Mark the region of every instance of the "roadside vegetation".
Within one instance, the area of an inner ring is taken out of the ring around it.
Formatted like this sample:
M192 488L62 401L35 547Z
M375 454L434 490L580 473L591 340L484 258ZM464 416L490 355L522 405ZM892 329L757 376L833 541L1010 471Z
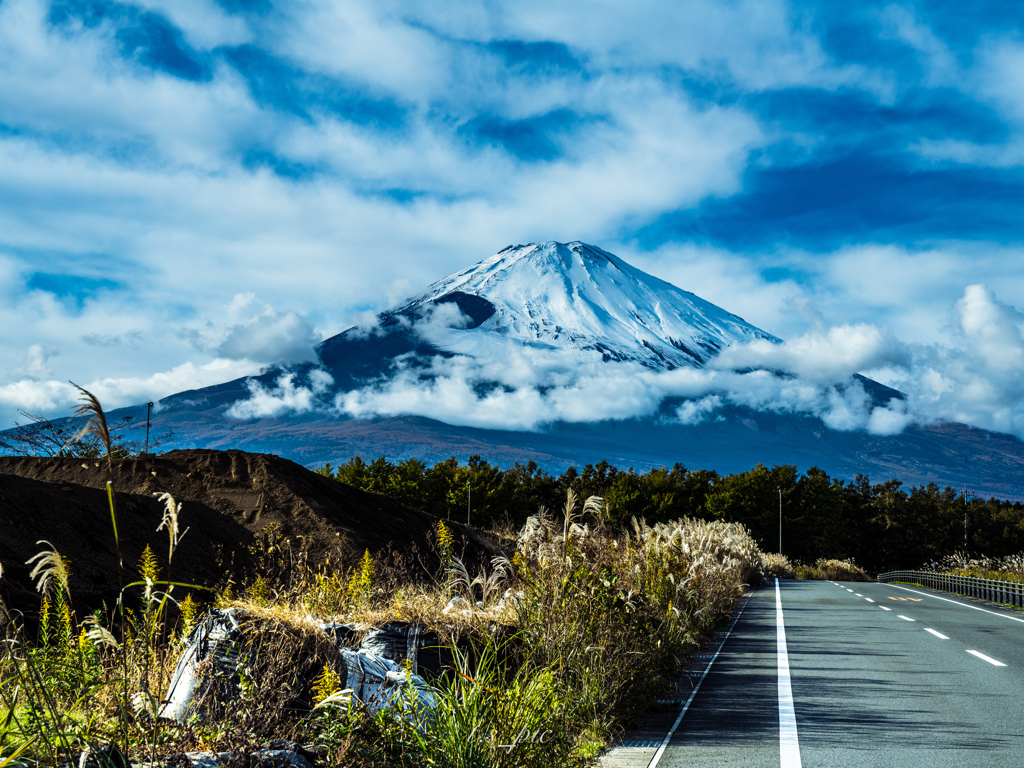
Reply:
M944 558L933 567L929 564L923 565L922 570L934 570L941 573L1001 581L1024 583L1024 552L1004 557L970 556L962 552L959 552Z
M808 580L859 581L864 582L873 580L866 572L853 561L821 558L812 564L792 563L787 557L774 553L763 554L763 559L765 575L770 577Z
M174 569L174 551L189 526L175 500L164 494L165 515L152 544L139 553L120 551L121 565L109 578L120 585L120 599L105 612L78 615L67 577L74 565L43 540L32 562L41 604L36 622L0 605L0 768L17 764L126 766L129 760L174 765L183 751L231 752L243 766L250 751L284 741L309 748L317 764L327 766L521 766L586 765L613 736L639 715L728 613L742 592L763 577L762 553L742 524L686 518L649 525L638 518L625 527L609 525L606 503L598 496L581 497L569 488L554 511L537 510L517 528L502 527L508 552L480 573L469 573L459 558L460 544L442 520L427 545L436 549L442 567L426 577L381 554L365 552L358 559L312 562L301 546L268 529L254 546L255 569L214 591L196 587ZM410 716L408 708L391 708L372 715L345 695L330 638L318 625L331 620L366 627L390 620L413 621L435 629L450 646L453 669L432 681L437 702L428 719ZM190 630L211 606L234 608L247 628L248 660L241 677L210 716L181 724L158 717L173 668ZM83 390L83 427L111 453L111 437L98 401ZM118 542L118 512L110 489L110 535Z

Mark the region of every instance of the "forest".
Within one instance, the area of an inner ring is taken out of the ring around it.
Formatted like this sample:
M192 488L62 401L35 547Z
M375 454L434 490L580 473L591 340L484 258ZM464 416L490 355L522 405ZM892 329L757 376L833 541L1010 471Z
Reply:
M517 528L542 506L553 511L560 509L569 488L579 497L603 496L606 503L601 524L613 529L628 526L634 517L652 524L686 517L742 523L765 552L779 552L781 523L781 552L794 561L812 562L820 558L852 559L870 572L925 566L957 551L997 558L1024 551L1024 506L1019 502L977 498L956 489L932 484L907 488L898 479L874 484L863 474L851 481L833 478L817 467L801 473L795 465L757 466L745 472L723 475L708 469L689 469L680 465L648 471L620 470L606 462L578 469L572 466L556 478L531 462L502 469L474 455L464 465L453 458L430 465L415 458L394 462L382 457L368 462L358 456L337 467L327 464L316 471L367 491L379 493L445 518L482 527Z

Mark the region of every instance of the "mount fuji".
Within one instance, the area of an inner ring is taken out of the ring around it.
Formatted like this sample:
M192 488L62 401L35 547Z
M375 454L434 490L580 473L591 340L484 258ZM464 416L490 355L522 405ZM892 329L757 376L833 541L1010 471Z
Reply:
M524 345L600 352L604 361L634 361L653 368L700 367L728 345L758 339L779 340L705 300L636 269L615 256L596 247L576 242L568 244L553 243L510 246L476 265L437 282L398 311L403 316L422 315L438 305L454 303L471 322L450 337L444 347L453 353L481 356L494 334Z
M168 447L236 448L284 455L308 466L343 461L356 454L430 460L477 455L502 464L532 460L549 471L601 461L639 470L676 463L734 473L761 463L821 467L834 476L851 479L861 472L879 481L895 478L910 484L968 485L977 492L1024 499L1024 445L1017 438L952 423L915 425L906 417L895 430L873 428L906 412L904 395L862 376L811 386L787 370L735 364L737 349L773 350L781 340L708 301L645 273L604 250L585 243L551 243L508 246L478 264L443 279L367 326L351 328L319 344L316 363L271 368L259 375L161 399L152 418L154 430L174 432ZM145 406L113 412L145 420Z

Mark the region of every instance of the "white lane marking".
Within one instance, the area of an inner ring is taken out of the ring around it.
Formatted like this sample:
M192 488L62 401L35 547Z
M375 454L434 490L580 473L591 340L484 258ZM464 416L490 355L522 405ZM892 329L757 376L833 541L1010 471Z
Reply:
M888 607L884 606L879 606L882 610L889 611L893 610L892 609Z
M750 598L749 591L736 617L719 646L681 710L676 720L664 739L652 760L647 768L655 768L665 751L671 739L678 727L711 668L724 646L726 641L739 620Z
M1002 667L1008 666L1007 665L975 650L967 650L967 653L971 654L995 666Z
M869 598L865 598L866 601L870 603L874 603L875 602L873 599Z
M904 615L898 615L898 617L905 620L910 622L914 622L915 620L911 618Z
M929 628L925 628L925 631L930 633L940 639L947 640L950 638L943 634L933 629Z
M984 609L977 606L966 604L953 600L941 597L930 593L926 593L893 584L887 583L886 586L903 590L952 603L958 605L1005 618L1017 622L1024 623L1024 619L997 612Z
M794 704L791 685L791 676L785 632L779 582L775 579L776 599L778 674L780 761L781 768L802 768Z
M862 597L864 596L858 593L855 593L855 596Z
M853 591L854 590L848 588L845 590L852 593Z

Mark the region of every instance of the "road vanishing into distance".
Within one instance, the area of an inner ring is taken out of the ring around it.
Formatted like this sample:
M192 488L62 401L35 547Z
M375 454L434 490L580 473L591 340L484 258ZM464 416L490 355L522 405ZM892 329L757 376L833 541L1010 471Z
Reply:
M623 749L609 754L603 765L659 768L731 766L786 768L881 766L941 768L991 766L1024 766L1024 613L922 588L890 584L775 580L744 598L742 610L670 737L641 749Z

